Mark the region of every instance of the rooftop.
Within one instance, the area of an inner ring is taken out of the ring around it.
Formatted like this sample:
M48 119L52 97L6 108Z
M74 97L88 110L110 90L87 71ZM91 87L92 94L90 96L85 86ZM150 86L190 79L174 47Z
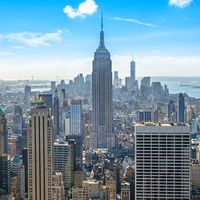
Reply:
M17 163L21 161L20 156L19 155L15 155L11 160L13 162L17 162Z
M175 127L184 126L189 126L189 124L185 123L175 123L161 122L156 122L158 123L154 122L139 122L134 125L136 126L157 126L168 127L177 126Z

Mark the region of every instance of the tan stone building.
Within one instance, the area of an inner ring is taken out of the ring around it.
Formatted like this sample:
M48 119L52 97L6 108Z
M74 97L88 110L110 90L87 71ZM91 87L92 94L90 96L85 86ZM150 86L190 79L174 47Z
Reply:
M60 173L55 173L52 178L52 200L64 200L65 193L64 191L64 187L62 178L62 174Z
M193 189L195 189L200 188L200 163L198 162L196 162L192 164L191 173L191 178Z
M121 200L130 200L130 184L127 182L122 182L121 187Z
M28 121L28 190L29 200L40 200L38 199L47 200L52 200L52 167L53 160L52 158L53 154L52 152L53 148L52 139L52 125L51 110L44 106L44 102L35 98L34 100L33 107L31 110L30 115Z

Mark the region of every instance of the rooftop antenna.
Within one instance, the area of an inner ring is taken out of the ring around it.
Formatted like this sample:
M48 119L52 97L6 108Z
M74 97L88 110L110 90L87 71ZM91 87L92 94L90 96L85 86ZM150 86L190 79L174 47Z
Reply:
M103 31L103 12L101 12L101 31Z

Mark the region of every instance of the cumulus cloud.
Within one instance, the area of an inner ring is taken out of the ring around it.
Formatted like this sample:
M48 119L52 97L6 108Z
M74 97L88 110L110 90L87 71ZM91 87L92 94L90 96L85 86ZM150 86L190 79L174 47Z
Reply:
M180 7L178 8L183 8L189 6L192 2L194 0L169 0L169 5L171 6Z
M0 40L5 40L10 42L14 42L16 43L25 45L33 47L46 46L52 45L50 44L53 42L60 42L62 39L61 34L62 36L63 31L59 30L55 31L57 32L43 33L26 32L14 33L10 33L6 35L0 35Z
M94 14L97 10L98 6L94 0L85 0L85 1L79 4L78 7L79 8L73 8L69 5L66 5L64 9L63 8L64 13L68 15L69 18L73 18L73 19L77 17L85 17L86 15L90 15Z
M125 22L128 22L133 23L144 26L152 27L156 28L154 27L158 27L156 25L149 23L143 22L139 20L131 18L123 18L119 17L115 17L111 19L113 20Z

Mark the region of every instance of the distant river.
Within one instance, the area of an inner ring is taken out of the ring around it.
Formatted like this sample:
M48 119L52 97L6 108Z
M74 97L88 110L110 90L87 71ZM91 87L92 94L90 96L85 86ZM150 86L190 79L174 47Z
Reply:
M174 93L174 94L182 92L182 93L186 93L191 97L193 97L200 98L200 77L151 77L151 82L160 81L162 85L166 84L168 86L169 90L170 93Z

